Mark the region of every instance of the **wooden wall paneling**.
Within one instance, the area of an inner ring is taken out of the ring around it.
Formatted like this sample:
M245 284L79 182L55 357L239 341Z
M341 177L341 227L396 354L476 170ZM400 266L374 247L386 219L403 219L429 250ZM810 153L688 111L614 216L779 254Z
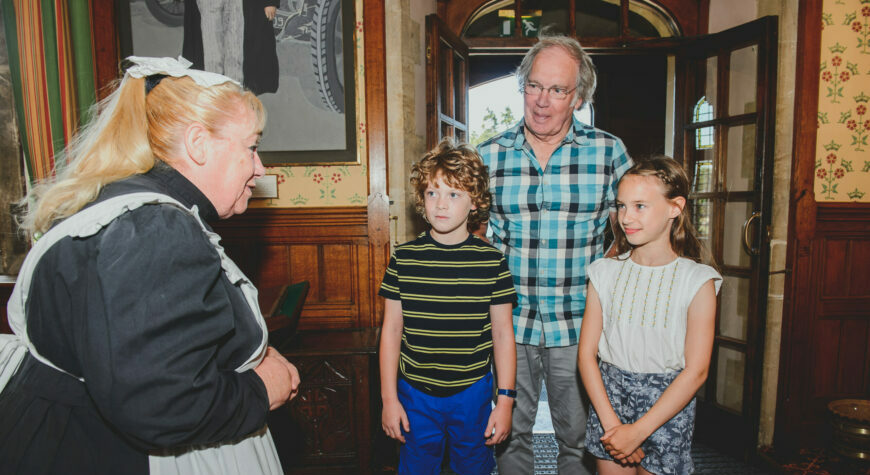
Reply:
M841 332L838 339L839 347L837 370L837 391L841 396L836 397L864 397L863 390L866 385L864 379L866 361L865 357L868 332L868 320L844 319L841 322Z
M347 268L341 264L356 262L357 258L354 246L347 244L325 244L319 248L320 253L318 257L323 260L321 266L323 270L321 283L323 300L331 302L352 302L353 294L357 292L354 267Z
M853 244L851 256L851 269L849 282L851 286L850 293L853 295L870 295L870 264L870 242L857 242Z
M299 323L299 329L342 328L356 328L370 326L371 299L370 288L374 279L370 275L369 255L368 216L365 208L359 207L335 208L251 209L246 213L216 224L215 229L222 237L222 242L228 253L259 288L261 308L270 308L281 286L305 280L310 281L310 288Z
M827 445L829 433L826 405L832 400L846 398L866 398L870 393L870 354L867 343L870 338L870 284L867 279L866 263L870 257L870 205L849 203L821 203L815 205L814 233L808 240L794 243L794 252L789 256L793 263L786 265L795 269L786 288L790 313L784 313L781 357L780 384L774 442L777 450L788 451L803 447Z
M848 273L843 271L847 269L848 264L846 257L849 241L841 239L830 239L822 241L822 255L823 273L821 274L822 298L848 295ZM816 311L821 312L821 298Z
M307 302L320 302L323 300L322 293L322 284L318 278L319 262L319 246L312 244L297 244L288 247L289 259L288 277L292 276L292 282L307 280L310 282L309 293L306 299Z

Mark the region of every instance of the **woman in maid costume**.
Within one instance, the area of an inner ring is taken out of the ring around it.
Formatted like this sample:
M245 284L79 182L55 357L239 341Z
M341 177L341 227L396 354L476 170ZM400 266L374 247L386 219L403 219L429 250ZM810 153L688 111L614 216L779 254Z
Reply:
M20 474L283 474L266 422L268 412L295 396L299 382L298 370L267 344L267 332L253 285L225 254L208 222L245 212L255 179L265 173L256 149L266 117L261 101L233 80L217 74L190 69L185 59L130 57L133 63L115 90L99 107L59 160L56 177L29 192L22 228L36 240L19 274L8 309L15 338L5 337L0 346L6 364L0 363L0 428L0 472Z

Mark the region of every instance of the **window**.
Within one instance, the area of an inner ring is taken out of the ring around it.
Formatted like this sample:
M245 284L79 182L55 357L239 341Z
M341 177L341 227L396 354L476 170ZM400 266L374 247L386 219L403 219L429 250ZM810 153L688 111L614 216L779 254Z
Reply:
M697 150L701 150L712 149L714 144L714 130L712 126L697 129L695 133L695 146ZM713 119L713 107L707 102L706 97L702 97L696 104L693 113L693 122L704 122Z

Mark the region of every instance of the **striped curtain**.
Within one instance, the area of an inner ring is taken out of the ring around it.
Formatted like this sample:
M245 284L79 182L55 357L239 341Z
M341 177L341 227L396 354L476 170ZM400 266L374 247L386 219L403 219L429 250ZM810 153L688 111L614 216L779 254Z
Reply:
M24 151L28 175L32 183L50 176L54 168L55 155L65 147L82 121L86 120L86 112L95 100L93 48L90 23L93 0L0 0L6 35L16 112Z

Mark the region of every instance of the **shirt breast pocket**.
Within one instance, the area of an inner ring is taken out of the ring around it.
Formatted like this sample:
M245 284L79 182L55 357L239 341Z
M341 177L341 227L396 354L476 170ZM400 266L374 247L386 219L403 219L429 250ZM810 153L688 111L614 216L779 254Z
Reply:
M594 175L581 174L571 177L570 181L559 188L558 196L554 196L554 204L552 208L562 214L563 219L570 221L582 221L593 215L597 215L611 206L607 201L607 195L603 177Z

